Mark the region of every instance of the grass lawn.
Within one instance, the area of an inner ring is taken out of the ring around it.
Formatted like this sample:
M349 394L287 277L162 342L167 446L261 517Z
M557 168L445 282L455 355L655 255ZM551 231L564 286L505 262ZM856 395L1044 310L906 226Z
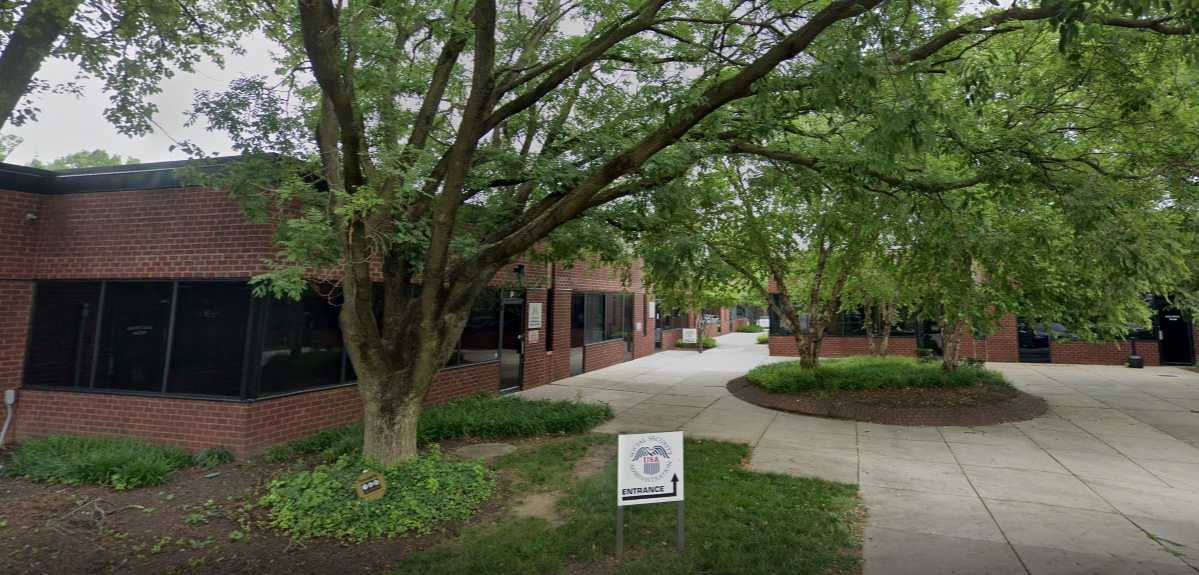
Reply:
M418 443L425 445L448 439L465 438L483 439L529 437L537 435L579 433L587 431L611 417L611 409L605 404L543 400L524 400L509 396L477 395L430 407L423 411L418 430ZM360 452L362 443L362 427L360 423L348 426L326 430L298 440L277 446L267 452L267 458L273 461L285 461L301 456L322 454L326 460L332 461L343 455L351 455Z
M583 456L587 444L616 441L614 437L585 436L510 454L494 464L501 471L510 470L518 479L509 498L520 498L524 488L543 489L552 485L564 485L558 507L563 523L554 524L542 518L501 516L498 520L465 528L458 537L417 553L400 563L394 574L565 573L642 573L658 575L680 573L852 573L858 569L860 542L856 526L858 503L855 486L744 470L741 465L750 448L742 444L688 440L686 444L686 507L687 551L681 556L674 551L674 504L636 506L626 510L625 560L618 564L614 560L616 466L611 456L598 474L571 480L569 463Z
M746 378L752 383L772 392L789 393L826 390L861 390L919 388L960 388L979 384L1008 385L1000 373L982 368L963 366L952 372L942 371L940 363L924 363L912 358L898 357L855 357L822 361L816 369L803 369L797 360L763 365L750 371Z

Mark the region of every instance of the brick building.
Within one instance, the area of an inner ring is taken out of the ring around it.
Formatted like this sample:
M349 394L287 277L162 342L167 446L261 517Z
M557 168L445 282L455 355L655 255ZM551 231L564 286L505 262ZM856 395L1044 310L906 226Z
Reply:
M353 369L342 346L336 318L338 293L330 286L319 287L297 302L252 297L246 279L264 271L264 260L274 254L271 225L249 223L225 191L180 185L174 177L178 162L52 172L0 163L0 382L0 390L18 389L12 438L60 433L135 436L191 448L222 446L242 454L359 418L361 411ZM456 351L425 398L430 404L470 394L518 390L654 353L658 346L673 347L675 325L659 332L638 265L621 271L580 262L569 266L520 260L500 272L476 304ZM733 329L728 310L720 310L721 330Z
M1000 319L993 334L964 341L962 352L963 356L996 362L1007 362L1124 365L1133 348L1143 358L1145 365L1195 365L1199 352L1199 341L1194 336L1194 323L1176 310L1171 309L1162 298L1155 298L1152 304L1156 312L1152 328L1130 333L1129 339L1123 341L1085 342L1071 339L1063 326L1033 326L1014 316L1006 316ZM868 354L868 346L864 325L865 318L861 312L841 312L828 330L822 343L821 356L840 357ZM891 328L887 352L896 355L915 355L917 347L940 349L940 334L935 322L911 319ZM769 336L769 354L779 356L797 356L798 352L794 338L772 312Z

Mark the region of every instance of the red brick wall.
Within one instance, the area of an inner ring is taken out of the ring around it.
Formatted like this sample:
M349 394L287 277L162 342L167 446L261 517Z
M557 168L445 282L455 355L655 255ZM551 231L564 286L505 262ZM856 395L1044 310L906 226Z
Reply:
M555 291L555 336L554 352L550 357L548 370L550 381L570 377L570 328L571 294L584 292L631 293L634 297L634 325L639 322L643 324L643 330L635 330L633 344L634 357L642 357L654 353L654 320L646 315L647 293L643 284L643 266L639 261L635 262L626 270L599 265L593 261L580 261L572 265L556 264L552 272ZM589 345L584 348L584 372L590 371L622 362L624 358L625 341L615 341Z
M584 348L584 372L588 372L617 364L624 361L624 355L626 347L626 342L622 340L615 340L587 345Z
M272 445L302 437L323 429L348 424L361 418L362 409L357 387L345 386L249 402L183 399L115 394L25 389L19 392L14 432L17 439L56 434L133 437L194 450L212 447L224 447L239 455L256 453ZM497 392L499 373L498 361L442 370L426 398L425 404L434 404L465 395Z
M241 454L254 453L265 449L270 446L304 437L321 430L346 425L362 418L362 405L357 386L343 387L264 400L248 404L242 431L243 436Z
M272 245L270 224L248 224L239 207L224 191L200 188L186 188L44 196L37 226L42 230L38 240L36 276L40 278L168 278L191 277L247 277L263 271L262 258L271 256L276 250Z
M0 279L0 393L5 389L15 388L20 385L25 357L27 336L33 297L33 286L32 282Z
M1128 342L1086 342L1051 340L1050 345L1050 356L1052 363L1073 364L1124 365L1130 352L1130 348ZM1145 365L1160 365L1160 360L1157 342L1149 340L1142 340L1137 342L1137 351L1144 359Z
M644 293L643 279L643 265L639 262L634 262L627 271L627 283L625 282L626 270L599 265L593 261L580 261L571 265L555 264L554 279L555 287L574 290L578 292L621 292Z
M533 388L550 383L550 368L552 356L546 349L546 327L551 320L548 316L549 311L546 305L548 295L546 289L529 289L526 293L527 303L540 303L542 307L542 327L538 329L527 329L527 309L526 313L526 321L523 374L522 383L524 389ZM532 340L535 332L537 341Z
M649 297L643 292L634 296L634 327L640 322L642 328L634 331L634 358L644 357L652 354L656 351L655 346L655 319L647 315L648 309L647 302Z
M130 436L191 449L223 446L237 453L246 453L245 422L250 405L237 402L205 401L132 396L126 395L30 390L21 390L18 396L14 434L16 439L55 434L106 436Z
M35 256L39 230L46 226L40 219L40 204L43 196L33 194L0 190L0 279L29 279L34 277ZM32 214L38 218L31 221L27 219L27 214Z
M549 369L551 382L570 376L571 312L571 302L572 290L557 288L553 291L555 300L553 316L546 320L554 322L554 348L549 357Z
M986 338L985 360L995 362L1018 362L1019 354L1016 316L1006 315L1000 319L995 332Z
M826 336L822 342L821 357L843 357L863 355L868 355L869 351L867 338L863 336ZM795 357L799 355L795 339L791 336L782 336L770 335L768 343L770 355ZM916 341L915 337L890 337L888 341L888 355L899 356L915 355Z
M674 349L682 337L682 328L676 328L674 329L668 329L663 331L662 336L662 350L667 350Z
M461 397L482 393L494 394L498 392L500 380L500 365L498 361L447 368L439 372L433 384L425 397L425 404L435 404Z

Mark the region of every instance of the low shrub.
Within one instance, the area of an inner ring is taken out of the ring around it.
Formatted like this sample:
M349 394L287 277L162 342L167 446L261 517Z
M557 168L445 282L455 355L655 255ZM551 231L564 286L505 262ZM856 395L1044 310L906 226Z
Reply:
M196 466L208 469L233 461L234 457L232 453L226 449L222 448L210 448L199 451L192 455L192 463Z
M267 494L258 502L271 511L270 525L285 531L294 538L331 537L348 541L361 541L371 538L400 536L408 533L427 534L443 522L469 518L483 501L491 497L495 482L482 464L446 461L435 447L427 454L416 457L398 466L373 469L382 473L386 482L386 491L381 499L366 502L357 498L352 485L367 466L355 457L343 456L331 464L321 465L310 471L301 471L271 482Z
M938 363L925 363L911 358L889 357L856 357L823 361L816 369L803 369L797 361L766 364L753 369L746 377L750 382L773 392L797 392L819 390L867 390L876 389L968 387L980 383L999 385L1008 384L999 373L979 367L963 366L952 372L943 371Z
M760 333L765 330L759 325L755 323L749 323L741 326L736 329L737 332L742 333Z
M613 416L607 404L544 400L525 400L509 396L478 395L457 400L430 408L423 413L419 427L419 440L425 444L447 439L464 437L481 438L524 437L557 433L579 433L589 430Z
M769 336L764 334L763 335L759 335L757 338L757 344L768 344L769 340Z
M154 445L130 439L51 436L22 442L14 451L6 473L27 477L36 481L74 485L103 485L122 490L161 484L167 481L173 471L193 464L193 456L181 449Z
M703 345L705 349L713 348L717 347L717 342L715 338L706 336L703 339ZM694 343L685 343L680 341L675 344L676 348L689 349L694 349L698 346Z
M456 438L508 438L560 433L580 433L588 430L613 416L607 404L544 400L524 400L509 396L477 395L430 407L423 411L418 428L418 443L425 444ZM310 436L272 448L267 454L268 460L283 461L302 455L322 454L325 459L331 461L341 456L359 453L361 448L363 431L361 423L322 431Z

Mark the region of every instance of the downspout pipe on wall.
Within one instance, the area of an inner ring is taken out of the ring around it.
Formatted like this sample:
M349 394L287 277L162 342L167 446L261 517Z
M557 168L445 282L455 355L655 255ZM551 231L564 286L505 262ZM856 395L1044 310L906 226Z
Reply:
M0 429L0 447L4 447L5 439L15 413L16 389L8 389L4 391L4 400L6 415L3 425Z

